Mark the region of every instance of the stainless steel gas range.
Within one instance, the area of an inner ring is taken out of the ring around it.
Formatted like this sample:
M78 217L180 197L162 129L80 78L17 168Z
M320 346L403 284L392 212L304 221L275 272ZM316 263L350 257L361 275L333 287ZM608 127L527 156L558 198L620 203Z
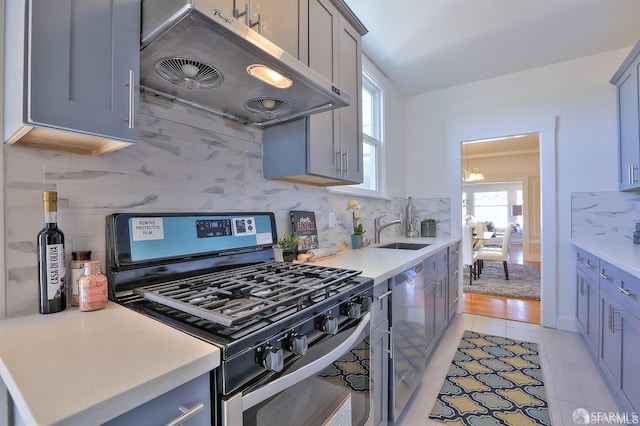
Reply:
M350 418L353 425L366 424L370 414L369 329L373 280L359 276L361 271L326 267L313 264L274 262L272 247L277 240L274 214L269 212L244 213L117 214L107 217L107 269L110 299L219 347L221 351L221 366L211 373L213 388L212 393L213 423L224 425L318 424Z

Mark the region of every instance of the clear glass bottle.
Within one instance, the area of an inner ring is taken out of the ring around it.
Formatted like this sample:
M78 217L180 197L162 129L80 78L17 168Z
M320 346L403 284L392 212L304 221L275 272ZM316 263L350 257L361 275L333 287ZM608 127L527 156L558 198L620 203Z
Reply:
M38 249L39 279L39 313L44 314L59 312L66 308L66 291L65 287L66 275L64 240L64 235L57 225L57 192L48 191L43 193L44 209L44 219L45 225L38 235L37 239Z
M70 302L71 306L79 306L79 280L84 273L85 263L91 259L91 251L72 251L72 260L70 264L71 274L70 280L71 288L70 295L71 293L71 298Z
M101 271L101 261L89 261L85 263L84 273L80 278L78 283L79 289L79 311L92 311L101 309L107 306L108 301L107 278Z

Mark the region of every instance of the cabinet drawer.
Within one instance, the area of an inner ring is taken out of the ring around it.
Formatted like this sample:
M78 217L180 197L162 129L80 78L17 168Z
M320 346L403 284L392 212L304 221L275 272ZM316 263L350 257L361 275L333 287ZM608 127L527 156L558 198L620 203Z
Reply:
M423 268L424 279L425 285L431 282L435 279L437 275L438 259L438 254L434 254L425 259L423 262L424 270Z
M434 256L437 256L437 266L440 271L446 271L448 266L447 259L448 258L446 249L443 249Z
M597 281L599 270L599 258L581 249L576 249L576 266L582 270L588 276L593 278Z
M449 246L449 257L448 262L449 260L449 265L451 265L458 262L459 250L460 246L460 242L459 242Z
M599 280L601 288L607 288L616 295L616 299L626 306L632 312L636 315L640 316L640 302L637 295L640 294L640 279L600 259Z

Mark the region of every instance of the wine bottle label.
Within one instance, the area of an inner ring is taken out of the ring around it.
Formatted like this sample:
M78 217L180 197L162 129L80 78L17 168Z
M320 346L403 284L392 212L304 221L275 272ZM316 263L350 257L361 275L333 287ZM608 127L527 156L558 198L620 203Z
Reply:
M66 269L65 267L64 244L53 244L46 246L47 284L47 289L48 299L51 300L62 297L62 293L64 290Z

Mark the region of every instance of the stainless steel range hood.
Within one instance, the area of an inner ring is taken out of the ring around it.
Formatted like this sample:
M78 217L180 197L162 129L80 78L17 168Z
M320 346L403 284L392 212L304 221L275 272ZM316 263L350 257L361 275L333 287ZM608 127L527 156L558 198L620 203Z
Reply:
M346 106L350 104L350 96L319 74L259 34L217 7L214 0L142 0L141 86L147 90L259 127L265 127L315 113ZM248 74L248 67L261 64L277 72L293 83L290 88L276 88Z

